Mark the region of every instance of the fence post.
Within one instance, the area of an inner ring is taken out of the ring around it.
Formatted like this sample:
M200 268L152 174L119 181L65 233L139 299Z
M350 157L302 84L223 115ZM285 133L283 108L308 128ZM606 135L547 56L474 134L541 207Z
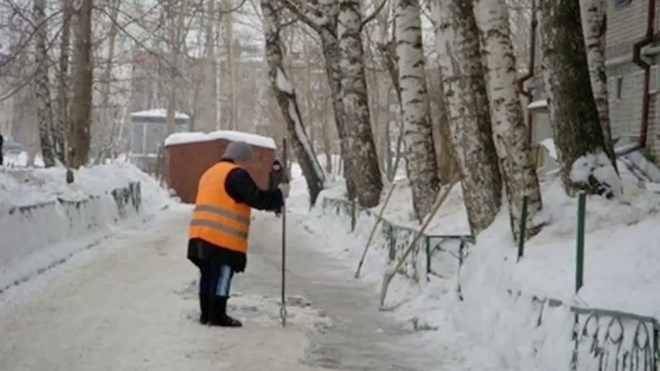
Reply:
M522 199L522 203L521 218L519 226L519 230L518 253L517 262L524 256L524 246L526 238L526 221L528 212L527 207L528 209L528 196L524 195Z
M577 230L576 253L576 271L575 292L577 293L583 285L584 281L584 243L586 208L586 195L582 190L578 195L578 211Z
M392 261L396 259L396 254L395 247L396 245L394 235L394 229L393 225L388 222L383 221L383 224L387 224L388 228L388 232L389 254L390 261Z
M356 203L354 198L351 202L351 231L352 233L355 229L356 223Z
M426 235L425 238L426 259L427 267L427 274L431 273L431 257L430 240L430 236Z

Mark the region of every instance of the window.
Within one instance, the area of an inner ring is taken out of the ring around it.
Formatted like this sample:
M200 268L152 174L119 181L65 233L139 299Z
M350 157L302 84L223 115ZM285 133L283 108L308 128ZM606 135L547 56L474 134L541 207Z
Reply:
M613 1L613 5L615 9L618 9L630 4L631 0L611 0Z

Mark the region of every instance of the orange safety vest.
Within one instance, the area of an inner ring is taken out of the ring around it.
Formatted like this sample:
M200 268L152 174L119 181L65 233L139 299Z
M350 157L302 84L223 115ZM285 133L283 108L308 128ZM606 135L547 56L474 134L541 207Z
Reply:
M189 239L198 238L204 240L214 245L238 252L246 253L248 248L248 239L250 223L251 207L245 204L234 201L227 193L225 189L225 183L228 173L239 166L229 162L220 162L207 170L200 179L194 212L190 223L189 234Z

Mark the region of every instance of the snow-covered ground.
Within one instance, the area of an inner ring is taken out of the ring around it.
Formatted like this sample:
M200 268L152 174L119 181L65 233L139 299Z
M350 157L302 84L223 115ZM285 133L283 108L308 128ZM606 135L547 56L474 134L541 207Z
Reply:
M66 173L64 168L52 168L0 167L0 293L12 286L31 278L56 264L60 264L76 252L91 247L100 240L116 232L118 228L136 228L144 221L169 203L167 192L161 188L156 181L129 164L121 162L82 169L74 173L75 181L71 184L66 184ZM22 165L21 158L10 158L10 162Z
M377 310L378 299L370 287L349 279L350 271L339 261L319 252L331 247L304 228L304 221L309 218L305 205L307 197L298 187L305 184L294 168L295 181L288 216L287 327L282 329L279 316L281 220L270 213L255 212L247 273L236 276L230 307L230 312L245 322L245 328L238 330L208 328L197 325L196 268L185 259L186 231L192 207L168 202L161 190L151 190L168 206L145 222L134 220L128 228L117 228L94 248L78 252L66 262L0 294L0 370L181 370L253 370L310 371L330 368L339 370L420 371L443 370L503 370L495 356L458 333L447 331L442 345L426 342L411 325L399 322L389 314ZM68 241L72 247L85 239L71 236Z
M80 370L223 369L261 370L267 363L272 370L363 369L400 370L560 370L569 368L573 349L572 334L575 317L569 306L604 308L660 317L657 295L660 257L653 227L660 223L660 196L651 193L620 163L625 194L613 202L590 196L587 207L585 285L577 297L573 292L577 203L563 194L558 179L546 179L543 184L545 229L526 244L526 256L516 264L516 250L509 231L506 209L478 239L460 270L451 249L433 258L434 274L421 273L419 283L398 274L389 287L385 312L377 310L380 285L389 260L383 237L378 230L358 280L353 276L375 218L361 212L353 233L347 216L321 211L322 197L343 197L341 178L330 177L317 207L310 211L305 180L295 163L292 170L292 188L287 203L289 328L279 328L279 278L281 220L270 213L255 212L248 271L237 278L230 310L247 323L244 329L233 332L197 326L196 270L185 258L186 227L191 207L174 203L155 181L128 164L116 163L78 171L75 184L66 185L63 169L0 169L0 252L31 250L17 258L10 254L11 268L3 267L0 278L7 282L18 274L36 270L38 274L25 283L0 291L0 370ZM468 234L468 226L459 186L454 188L426 234ZM408 185L399 180L384 216L389 222L415 228ZM128 208L123 218L109 192L139 180L143 202L139 212ZM18 219L7 217L9 210L36 205L91 200L95 206L74 211L60 208L42 216L37 210ZM63 255L68 261L44 272L40 264L60 261ZM627 335L622 348L631 348L631 336ZM621 323L627 334L635 323ZM418 254L419 266L425 266L425 255ZM91 218L98 221L92 229L85 222ZM456 294L459 281L463 300ZM577 370L588 370L581 362Z
M656 294L660 288L660 253L656 229L660 222L660 195L647 191L645 186L620 162L624 195L612 202L599 197L589 197L587 203L585 265L585 283L578 295L574 295L577 200L565 196L558 179L548 178L543 182L544 210L541 217L549 223L539 235L527 242L523 260L516 262L517 251L509 229L507 211L503 210L493 225L479 236L460 271L460 281L464 301L458 300L456 274L458 262L454 257L454 269L437 272L445 266L433 270L441 275L422 275L421 284L396 276L386 299L400 318L409 320L417 328L440 329L425 336L444 343L446 327L467 332L474 341L485 344L499 356L505 365L521 369L555 370L568 368L572 353L571 334L574 318L569 306L615 310L660 318L660 298ZM327 243L323 244L326 253L343 260L355 270L375 220L361 213L355 231L350 234L350 221L346 214L324 213L321 207L323 197L340 198L345 192L340 186L324 191L315 209L305 223L305 227ZM426 234L433 235L469 235L466 212L463 205L460 187L456 186L433 220ZM362 280L373 283L374 290L380 290L380 283L388 263L388 250L379 229L362 268ZM417 225L413 217L410 189L404 182L399 182L384 215L385 219L395 224L413 227ZM636 324L624 323L626 334L623 348L631 346ZM551 304L546 298L561 300L562 305ZM418 258L425 261L426 257L421 254ZM379 206L371 210L377 214ZM604 329L599 336L606 336Z

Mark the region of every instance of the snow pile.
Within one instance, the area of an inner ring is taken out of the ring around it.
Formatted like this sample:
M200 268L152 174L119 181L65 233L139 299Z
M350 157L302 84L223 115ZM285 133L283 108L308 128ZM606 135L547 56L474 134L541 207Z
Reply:
M155 180L127 162L82 169L74 173L75 183L66 184L66 170L62 168L36 169L32 168L2 168L0 174L0 292L17 281L24 280L72 254L70 241L104 231L121 221L130 221L139 216L144 217L158 210L168 202L168 194Z
M273 149L277 148L275 141L271 138L255 134L233 131L220 130L209 133L195 132L188 132L172 134L165 139L165 146L167 146L211 141L223 139L229 141L242 141L255 146Z
M600 194L616 197L620 195L621 189L618 175L608 156L601 150L594 153L580 157L573 162L570 173L570 178L574 183L589 184L598 184Z
M478 236L477 244L469 248L465 264L458 270L458 255L443 246L444 252L438 252L449 265L454 258L455 269L434 265L434 273L416 283L399 275L394 279L387 297L388 304L397 307L397 315L412 322L415 328L441 330L448 325L463 329L474 339L489 345L507 365L520 369L551 370L569 367L572 353L571 333L574 317L569 306L615 310L660 318L660 297L655 295L660 287L660 255L656 229L660 222L660 196L646 190L643 183L620 162L622 194L610 201L595 195L587 200L584 287L575 295L575 255L577 216L577 200L566 196L559 179L550 179L542 184L544 207L542 216L549 223L540 234L526 243L524 258L516 263L517 251L509 228L508 211L503 209L492 226ZM373 216L358 215L354 232L350 233L350 217L346 212L322 211L319 206L310 217L304 228L330 242L323 245L333 247L328 253L345 260L348 265L356 267L375 221ZM460 189L457 185L432 221L426 235L465 235L469 230ZM400 225L415 226L409 185L400 181L384 214L385 219ZM379 283L387 266L389 250L387 242L378 229L362 270L367 281ZM334 197L343 194L343 189L325 190L321 197ZM426 260L425 251L420 251L416 259L424 265ZM458 300L457 290L459 282L464 301ZM377 215L380 205L371 211Z

